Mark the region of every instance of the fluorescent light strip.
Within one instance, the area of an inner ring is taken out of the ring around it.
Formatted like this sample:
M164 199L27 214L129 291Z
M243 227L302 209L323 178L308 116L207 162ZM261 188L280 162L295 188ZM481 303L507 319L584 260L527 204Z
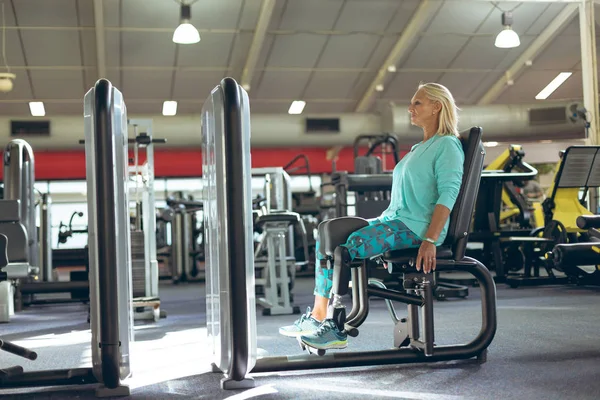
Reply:
M172 116L176 115L177 111L177 101L165 101L163 104L163 108L162 112L164 116Z
M554 91L568 79L572 74L571 72L561 72L541 91L534 98L538 100L543 100L548 98Z
M45 116L45 110L43 102L29 102L29 106L30 110L32 116Z
M293 101L288 111L289 114L301 114L307 102L298 100L299 101Z

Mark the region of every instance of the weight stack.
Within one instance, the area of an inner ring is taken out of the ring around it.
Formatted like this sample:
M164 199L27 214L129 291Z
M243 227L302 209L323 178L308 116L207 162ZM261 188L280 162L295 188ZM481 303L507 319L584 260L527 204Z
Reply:
M145 248L144 244L145 242L144 232L140 230L131 231L131 246L132 270L133 298L146 297L146 271Z

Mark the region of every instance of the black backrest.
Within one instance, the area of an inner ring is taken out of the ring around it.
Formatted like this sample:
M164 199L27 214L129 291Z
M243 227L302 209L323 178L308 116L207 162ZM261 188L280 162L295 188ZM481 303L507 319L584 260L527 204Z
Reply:
M463 179L460 191L450 216L448 231L444 244L452 247L454 259L458 261L464 257L468 238L468 234L481 179L481 172L483 167L485 152L481 139L482 135L482 127L474 127L460 135L465 155Z
M9 263L7 254L8 242L7 236L0 234L0 269L1 269L9 264L7 263Z

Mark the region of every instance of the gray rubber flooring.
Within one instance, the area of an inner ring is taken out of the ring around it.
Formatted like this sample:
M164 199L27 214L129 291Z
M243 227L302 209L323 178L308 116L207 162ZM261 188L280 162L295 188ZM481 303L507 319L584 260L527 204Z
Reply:
M245 390L223 391L220 386L221 375L210 372L210 355L205 326L204 284L175 285L161 284L162 307L169 315L157 323L136 323L136 339L132 351L133 376L125 382L131 387L131 399L407 399L562 399L600 399L600 287L552 286L513 289L498 284L498 332L489 350L487 362L481 365L473 360L437 363L269 373L253 375L255 388ZM0 351L0 368L18 364L30 371L91 366L90 333L86 321L86 306L79 304L34 306L17 314L10 323L0 325L0 337L38 351L38 360L28 361ZM466 344L480 330L481 312L478 289L471 287L469 299L435 302L436 344ZM348 351L392 348L392 321L383 301L371 300L371 311L357 338L350 338ZM270 355L303 354L294 339L282 337L276 332L280 325L291 323L297 316L263 316L258 312L258 345ZM1 399L95 399L94 386L86 386L0 390ZM303 310L312 303L312 278L297 278L295 303ZM398 304L397 313L405 315L405 308Z

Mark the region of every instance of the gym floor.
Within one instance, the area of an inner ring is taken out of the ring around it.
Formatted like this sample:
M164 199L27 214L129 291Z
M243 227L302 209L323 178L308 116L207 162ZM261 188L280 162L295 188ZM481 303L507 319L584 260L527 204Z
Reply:
M480 365L474 360L434 363L256 374L254 389L231 391L220 390L220 374L211 373L205 326L204 285L199 283L174 286L165 282L161 286L162 309L169 315L157 323L137 323L132 354L133 377L127 380L133 399L345 399L534 399L600 399L600 309L598 305L599 287L553 286L512 289L502 284L497 284L498 332L489 350L487 362ZM12 321L0 327L2 338L38 351L38 360L30 361L2 352L0 359L0 368L21 364L27 371L91 366L90 333L86 323L87 307L81 304L34 306L16 314ZM478 288L470 288L469 298L460 300L435 301L436 343L440 345L463 343L471 340L480 329L481 311ZM392 344L392 321L383 300L372 300L370 313L357 338L349 338L349 351L391 348ZM296 340L279 336L277 330L280 325L291 323L297 316L263 316L258 312L258 346L270 355L302 354ZM86 386L0 390L3 399L95 399L94 386ZM295 303L305 310L312 302L312 278L296 278ZM405 309L399 303L395 310L403 316Z

